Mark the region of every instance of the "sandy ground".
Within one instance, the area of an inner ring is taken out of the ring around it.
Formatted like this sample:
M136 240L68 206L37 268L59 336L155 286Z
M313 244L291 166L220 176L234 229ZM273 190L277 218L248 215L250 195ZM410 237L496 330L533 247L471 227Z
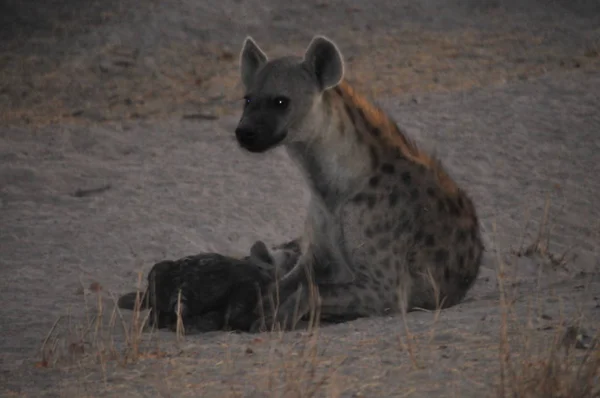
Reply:
M358 1L304 1L300 3L252 0L52 2L0 1L0 392L4 396L253 396L311 396L311 387L317 396L495 397L499 380L502 325L506 325L516 363L534 366L564 322L580 321L592 336L600 330L600 15L600 4L593 1L472 1L375 1L369 7ZM281 150L255 157L238 149L232 133L241 109L236 55L246 34L251 34L269 54L300 53L317 31L335 39L348 59L349 78L381 103L423 146L437 152L452 174L474 197L485 233L487 250L480 278L463 304L436 314L415 311L406 317L371 318L322 328L315 334L292 332L282 336L214 333L177 340L172 333L144 336L144 351L133 365L105 355L107 334L119 350L127 341L119 325L111 332L112 296L135 289L138 271L147 272L154 262L204 251L244 254L256 238L275 244L300 233L307 196L299 175ZM96 311L99 302L103 307L104 329L73 338ZM498 274L510 300L509 321L504 320ZM539 235L542 249L525 253Z

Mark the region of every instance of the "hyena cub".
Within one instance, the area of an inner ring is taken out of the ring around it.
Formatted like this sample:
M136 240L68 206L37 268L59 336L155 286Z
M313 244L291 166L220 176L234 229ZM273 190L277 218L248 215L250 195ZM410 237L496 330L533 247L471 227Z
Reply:
M245 107L235 133L239 145L247 151L261 153L282 145L301 170L312 193L303 235L290 244L300 244L301 252L293 269L278 280L279 306L268 314L267 322L279 323L282 328L289 329L317 303L322 317L352 318L410 310L416 307L430 309L450 307L461 301L478 276L483 249L475 206L467 194L447 173L439 161L419 148L386 113L359 94L344 79L343 57L336 45L326 37L316 36L301 58L289 56L270 60L250 37L246 38L240 57L241 80L245 88ZM266 327L257 323L254 329Z
M243 331L249 331L253 323L261 315L257 306L260 300L260 291L265 292L277 276L273 265L274 261L263 242L259 241L252 246L250 256L238 259L214 253L204 253L185 257L175 261L167 260L155 264L148 275L148 288L140 295L134 292L121 296L118 301L118 307L125 309L134 310L139 299L139 309L150 309L149 324L161 329L167 328L175 331L177 324L177 314L179 309L186 334L227 329ZM276 258L280 263L284 263L286 250L281 250ZM286 269L281 272L286 272L291 269Z

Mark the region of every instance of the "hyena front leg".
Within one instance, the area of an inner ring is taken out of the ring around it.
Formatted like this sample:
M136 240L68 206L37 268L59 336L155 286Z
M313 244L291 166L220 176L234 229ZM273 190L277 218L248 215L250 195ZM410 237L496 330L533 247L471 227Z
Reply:
M318 303L318 294L316 286L334 280L331 276L332 270L339 269L338 262L333 254L326 250L311 245L301 253L292 269L276 281L271 287L269 292L263 299L263 307L264 319L259 319L253 326L252 331L263 330L278 326L284 330L290 330L294 328L297 322L312 310L316 310Z
M364 317L392 314L409 310L411 286L410 277L403 278L399 286L390 286L360 274L352 283L321 283L315 284L315 275L318 282L318 274L314 271L307 268L304 273L310 276L295 285L295 290L293 284L287 285L282 280L281 294L283 298L279 307L274 315L266 319L264 326L268 327L279 324L280 329L287 330L294 329L297 322L311 311L318 311L319 320L333 322L342 322ZM298 266L303 266L300 262Z
M374 288L357 281L349 284L333 285L325 285L319 287L320 302L320 312L322 320L333 322L341 322L369 316L391 314L406 310L406 292L397 290L395 291L383 288Z

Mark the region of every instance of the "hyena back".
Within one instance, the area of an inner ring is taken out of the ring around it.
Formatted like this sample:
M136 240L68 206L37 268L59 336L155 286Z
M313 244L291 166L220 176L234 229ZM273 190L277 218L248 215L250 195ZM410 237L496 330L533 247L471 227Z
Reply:
M266 321L280 322L282 328L289 329L311 308L311 281L317 286L321 315L326 318L353 318L408 310L418 307L429 309L450 307L461 301L476 279L480 266L483 248L475 206L467 194L447 173L439 161L419 148L386 113L359 94L345 81L342 55L336 45L325 37L317 36L311 42L302 58L284 57L270 60L251 38L246 39L240 57L241 78L246 91L244 111L235 133L240 146L249 152L262 153L282 144L303 173L311 194L304 231L301 237L293 241L300 245L301 252L293 269L279 280L280 305Z

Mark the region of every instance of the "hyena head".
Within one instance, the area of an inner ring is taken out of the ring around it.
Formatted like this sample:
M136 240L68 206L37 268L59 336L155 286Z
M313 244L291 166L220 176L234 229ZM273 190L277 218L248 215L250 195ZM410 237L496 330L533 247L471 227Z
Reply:
M250 152L263 152L282 144L309 139L307 135L312 131L310 123L315 123L315 113L324 91L338 84L343 79L344 69L342 56L336 45L325 37L315 36L304 53L304 58L285 57L268 60L267 56L250 37L246 38L240 56L240 67L241 79L245 89L245 104L243 113L235 132L239 145Z

